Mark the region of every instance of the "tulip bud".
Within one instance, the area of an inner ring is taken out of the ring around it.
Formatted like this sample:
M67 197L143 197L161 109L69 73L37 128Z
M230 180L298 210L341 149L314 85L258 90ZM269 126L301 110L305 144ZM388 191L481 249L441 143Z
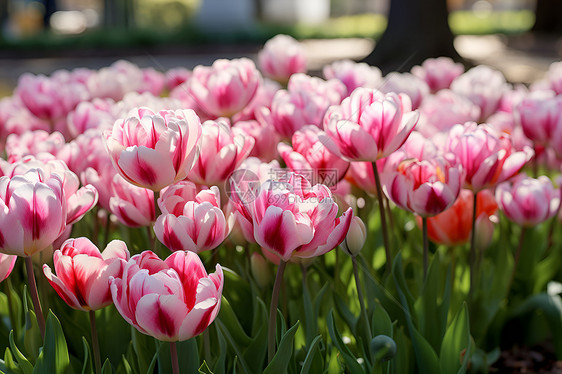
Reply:
M385 335L378 335L371 340L370 346L371 352L377 361L387 361L391 359L395 356L397 349L395 341L391 338Z
M251 256L250 261L252 274L257 283L258 283L259 287L264 289L268 287L271 282L271 278L272 272L267 262L261 254L254 252Z
M367 232L364 222L357 216L352 217L350 227L345 239L344 240L341 245L345 252L352 256L357 256L365 244Z

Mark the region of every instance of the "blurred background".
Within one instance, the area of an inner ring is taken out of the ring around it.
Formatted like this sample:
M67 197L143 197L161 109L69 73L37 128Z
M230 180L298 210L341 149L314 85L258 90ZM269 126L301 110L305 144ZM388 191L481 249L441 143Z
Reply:
M325 63L342 58L363 59L385 71L405 70L429 57L447 55L470 64L485 63L502 70L509 80L527 83L537 78L553 60L562 60L562 0L209 0L0 0L0 86L11 86L20 74L26 71L48 74L57 68L70 68L80 66L95 68L108 65L118 58L126 58L141 66L153 66L161 70L177 66L193 67L197 64L210 64L215 58L247 56L253 57L266 40L279 33L289 34L306 44L311 71L318 70Z

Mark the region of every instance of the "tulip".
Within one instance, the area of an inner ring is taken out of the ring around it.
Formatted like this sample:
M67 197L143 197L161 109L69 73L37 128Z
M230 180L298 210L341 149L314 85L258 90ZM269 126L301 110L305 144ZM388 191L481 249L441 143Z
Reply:
M120 175L132 184L158 192L163 188L185 178L190 170L196 157L198 148L197 144L201 134L201 127L199 119L192 110L161 111L156 113L146 108L141 108L130 114L129 118L117 120L112 129L104 132L105 145L111 157L114 166Z
M492 114L496 111L499 106L502 96L508 88L505 78L501 73L484 65L480 65L473 68L456 78L451 84L451 90L458 94L466 97L476 105L480 107L480 121L484 121Z
M0 177L0 203L2 207L0 218L0 249L2 253L28 257L48 247L65 230L67 217L66 198L64 193L63 182L57 174L46 175L42 169L30 169L24 174L11 177L6 176Z
M313 181L333 187L344 177L349 166L348 162L335 155L331 152L319 141L319 135L324 132L316 126L312 125L308 125L295 132L292 137L292 147L284 143L279 143L277 147L279 153L287 165L291 170L302 174L313 173Z
M351 208L347 210L341 217L337 218L338 206L333 200L329 187L319 184L312 187L304 177L290 172L286 180L282 182L270 180L263 185L256 200L252 202L251 208L255 241L264 248L285 261L295 258L309 258L321 255L333 249L343 241L348 231L352 216Z
M171 251L192 251L196 253L213 249L220 245L228 235L233 223L226 219L224 214L220 208L220 193L218 188L214 186L207 190L203 190L198 193L194 184L190 182L180 182L169 187L163 192L158 201L162 214L157 219L154 226L154 230L158 239Z
M401 146L413 130L418 118L417 112L412 112L410 99L406 95L390 93L385 95L379 91L367 89L358 88L339 105L330 107L324 118L324 130L328 136L320 136L321 140L331 152L350 161L368 161L372 162L389 155Z
M412 109L418 109L426 97L429 96L430 91L429 87L425 82L425 81L409 73L402 73L392 72L386 76L384 82L379 89L385 93L392 93L390 92L406 94L411 100Z
M562 94L562 62L558 61L551 64L547 73L547 79L551 89L558 95Z
M346 92L345 86L339 81L334 79L326 81L316 77L311 77L304 74L294 74L289 81L287 90L279 90L274 96L270 111L262 110L262 115L267 122L273 125L282 138L290 138L294 132L302 128L303 126L312 124L321 127L323 117L330 105L335 105L340 103Z
M462 169L444 157L435 157L421 160L409 158L404 154L391 155L385 167L385 171L382 176L384 192L395 204L404 209L415 213L423 217L433 216L449 208L457 198L462 184Z
M291 75L297 73L302 73L306 72L306 52L303 46L293 38L287 35L279 34L266 42L263 48L258 54L258 58L259 66L264 75L283 84L287 83Z
M136 91L143 80L143 72L138 66L128 61L120 60L113 63L111 66L102 68L97 71L88 78L86 84L92 97L105 99L106 98L112 99L119 102L129 92Z
M173 68L168 70L165 74L165 87L170 91L179 86L185 82L190 78L192 73L189 69L182 67Z
M117 217L120 222L129 227L148 227L156 220L154 200L154 192L150 190L132 185L125 180L119 175L114 175L111 185L112 195L109 200L109 210Z
M356 88L360 87L376 89L382 82L382 74L379 68L371 66L366 63L360 63L350 60L340 60L324 66L323 71L323 76L327 79L336 79L342 82L347 87L347 93L346 97L350 95Z
M496 199L500 208L508 219L524 227L533 227L549 219L555 215L560 204L560 190L554 188L550 179L544 175L537 178L531 178L522 174L512 181L499 184L496 189Z
M201 184L208 185L213 185L222 184L228 177L240 164L248 156L254 145L254 139L250 137L245 137L240 134L234 135L227 121L221 120L216 121L205 121L202 126L201 145L200 152L191 172L188 177L191 181Z
M552 141L555 145L558 139L562 134L562 97L555 97L550 93L538 92L532 94L523 100L516 108L516 115L522 127L525 136L531 140L536 144L544 146L549 146Z
M232 131L234 135L241 135L246 138L253 138L254 142L254 146L248 156L251 157L257 157L266 162L268 162L279 157L276 147L280 140L280 138L274 127L265 121L266 120L257 120L239 121L234 124Z
M9 255L2 253L0 253L0 282L4 281L11 273L14 267L16 260L17 260L17 256L13 255Z
M366 240L367 232L364 222L357 216L353 216L348 232L344 240L341 244L341 246L347 254L353 256L357 256L360 252L364 245Z
M58 174L61 178L66 199L67 215L66 213L67 225L71 225L79 220L90 210L94 207L98 199L98 193L95 187L91 185L87 185L79 188L80 183L78 177L71 171L63 161L55 159L56 158L49 153L38 154L38 158L31 156L26 156L15 163L4 167L4 174L10 177L25 174L28 170L35 169L42 169L46 178L53 174Z
M21 135L12 134L7 137L5 150L7 155L7 160L11 163L15 162L23 157L27 155L36 155L44 152L56 155L59 150L64 146L65 140L61 133L57 132L50 133L43 130L27 131Z
M466 244L470 238L472 227L472 216L473 192L466 189L462 189L457 199L451 207L439 214L427 218L429 239L436 243L451 246ZM488 190L483 190L478 193L478 198L476 212L476 228L479 248L484 248L492 239L494 221L497 220L495 214L498 208L493 194ZM421 219L417 221L420 223Z
M202 333L216 317L220 308L223 285L223 274L221 266L216 264L216 272L208 275L199 257L193 252L176 251L163 261L150 251L145 251L132 257L125 265L122 276L110 280L110 288L114 304L123 318L140 332L160 340L172 342L184 341Z
M124 266L129 259L129 253L125 243L119 240L115 240L109 243L103 253L87 238L68 239L63 243L60 249L55 251L53 257L55 275L47 264L43 264L43 271L49 282L63 300L72 308L83 311L98 310L112 303L109 282L110 277L121 277Z
M187 90L192 95L196 102L206 113L214 118L223 117L231 117L237 113L241 112L252 100L262 80L261 75L252 61L246 58L241 58L232 60L220 59L215 61L211 67L203 66L198 66L194 68L191 78L187 82Z
M516 175L531 157L533 153L531 149L526 147L524 151L515 151L508 136L504 134L498 134L488 125L484 124L478 125L472 121L463 125L455 125L451 130L447 141L446 150L455 154L463 168L465 174L464 187L477 192L485 188L492 187Z
M75 109L68 114L66 119L67 125L67 131L72 138L75 138L79 135L84 133L89 129L110 129L114 119L111 113L113 102L109 100L94 99L92 102L86 101L79 103Z
M455 63L451 58L445 57L440 57L436 58L431 58L424 61L421 66L414 66L411 70L412 74L426 82L433 93L434 93L440 90L449 88L454 79L461 75L464 71L464 66L460 63Z

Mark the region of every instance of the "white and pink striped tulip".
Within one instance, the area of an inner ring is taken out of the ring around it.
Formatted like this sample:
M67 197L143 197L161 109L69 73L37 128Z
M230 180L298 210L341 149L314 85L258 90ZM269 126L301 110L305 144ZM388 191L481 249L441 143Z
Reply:
M88 238L83 237L68 240L63 243L60 249L55 251L53 255L55 275L47 264L43 264L43 272L51 285L62 299L72 308L84 311L97 310L110 305L112 301L109 283L109 278L118 278L122 276L123 269L130 256L126 244L120 240L114 240L110 242L102 253Z
M368 65L367 63L359 63L352 60L340 60L324 66L323 71L323 76L327 79L336 79L342 82L346 86L347 90L346 97L350 95L356 88L361 87L374 89L380 86L382 82L382 74L380 69L376 67Z
M324 130L327 135L319 137L327 148L335 154L350 161L375 161L389 155L400 147L406 140L416 125L418 118L418 113L411 110L411 102L407 95L391 93L386 95L379 91L368 89L358 88L339 105L330 107L324 118Z
M250 137L246 137L241 134L234 134L231 129L227 120L220 119L216 121L207 121L203 123L202 130L200 152L198 157L188 177L191 181L208 186L213 185L222 184L228 177L250 153L254 145L254 138Z
M283 84L287 83L292 74L306 72L306 52L303 46L297 40L287 35L279 34L266 42L263 48L258 54L258 61L259 67L265 76Z
M241 58L232 60L220 59L215 61L211 67L205 66L199 66L195 67L191 76L187 83L187 89L198 105L206 113L213 118L224 117L230 117L242 111L253 99L261 83L262 79L261 75L252 61L247 58Z
M154 191L130 184L119 175L115 175L111 183L111 187L112 195L109 200L109 209L118 219L123 224L130 227L146 227L151 225L155 220Z
M11 178L7 176L0 177L0 249L2 253L27 257L47 248L62 234L66 227L67 209L62 179L55 173L47 177L42 169L31 169L22 175L17 175Z
M192 182L183 181L170 186L163 192L158 201L162 214L157 219L154 226L154 230L158 239L171 251L183 250L197 253L215 248L221 244L228 235L233 224L234 216L228 221L220 207L220 191L215 185L211 189L198 191L196 187Z
M111 293L115 306L123 318L140 332L163 341L184 341L202 333L214 320L220 309L224 281L222 269L217 263L216 272L208 275L198 255L192 252L176 251L163 261L150 251L146 251L132 257L125 266L122 277L111 280Z
M440 90L449 88L454 79L461 75L464 71L464 66L460 63L455 63L450 57L439 57L437 58L431 58L424 61L421 66L415 66L411 69L411 73L426 82L433 93L434 93Z
M15 263L17 259L17 256L13 255L9 255L2 253L0 253L0 282L1 282L7 278L11 273L14 267Z
M496 189L496 200L500 208L509 220L525 227L533 227L547 220L555 215L560 203L560 189L554 188L551 180L545 176L540 176L535 179L522 174L512 180L498 185Z
M201 122L193 110L160 111L156 113L147 108L140 108L131 112L128 118L117 120L112 129L104 132L105 145L111 157L113 165L121 176L134 185L156 191L185 178L191 169L198 152L198 142L201 135Z

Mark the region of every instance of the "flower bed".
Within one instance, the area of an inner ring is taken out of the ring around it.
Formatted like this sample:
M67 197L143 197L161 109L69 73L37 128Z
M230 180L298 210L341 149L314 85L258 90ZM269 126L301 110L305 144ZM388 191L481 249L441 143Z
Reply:
M50 76L23 74L13 95L0 101L0 136L5 157L1 160L0 277L3 281L0 328L1 371L21 373L103 372L302 373L441 373L486 372L505 348L540 345L546 356L562 359L560 188L558 177L562 155L562 62L552 64L544 80L527 87L510 85L500 73L483 65L466 71L448 58L429 59L409 73L382 75L378 68L342 60L324 67L324 79L306 75L306 59L300 44L281 34L264 45L256 66L250 59L218 60L212 65L161 72L120 61L100 70L57 71ZM504 354L497 368L512 365Z

